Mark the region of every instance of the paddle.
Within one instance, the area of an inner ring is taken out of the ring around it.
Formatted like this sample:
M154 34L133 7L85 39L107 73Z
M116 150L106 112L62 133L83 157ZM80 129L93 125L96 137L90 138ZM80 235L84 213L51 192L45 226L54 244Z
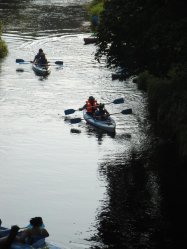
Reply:
M113 115L118 114L122 114L127 115L132 114L132 109L130 108L128 109L122 110L121 112L117 113L110 114L110 116ZM74 118L70 120L71 124L74 124L79 123L83 120L85 119L79 118ZM92 118L91 116L90 119Z
M128 109L123 110L119 113L114 113L109 115L121 114L128 115L128 114L132 114L132 109L130 108Z
M58 65L63 65L63 61L55 61L54 63Z
M105 104L113 104L111 103L115 104L119 104L124 103L124 99L123 98L120 98L116 99L113 101ZM64 111L65 115L73 114L74 112L79 111L81 111L79 109L75 110L76 109L68 109Z
M33 63L33 61L26 61L22 59L16 59L16 63L24 64ZM56 64L59 65L63 65L63 61L54 61L56 62L51 62Z
M104 103L107 104L113 104L111 103L115 104L119 104L124 103L124 98L119 98L117 99L116 99L112 102Z
M24 72L25 70L21 68L16 69L17 72Z
M22 59L16 59L16 63L25 64L29 64L33 62L31 61L25 61Z

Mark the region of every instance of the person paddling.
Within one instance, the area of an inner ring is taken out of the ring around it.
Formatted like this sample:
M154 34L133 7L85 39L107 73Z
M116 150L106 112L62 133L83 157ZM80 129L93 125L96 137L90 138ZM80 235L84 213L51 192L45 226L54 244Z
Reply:
M86 109L88 114L92 116L93 116L99 105L98 104L96 99L92 96L90 96L86 102L86 103L83 107L79 108L80 111Z
M41 65L47 66L48 62L45 54L41 48L40 47L39 51L35 57L33 61L33 63Z
M1 237L0 240L0 248L3 249L9 249L14 241L15 241L17 234L20 228L16 225L12 226L11 228L8 236Z
M0 249L9 249L12 244L15 243L21 243L29 245L31 245L40 240L45 238L49 236L49 234L47 230L46 230L41 217L35 217L30 219L30 223L25 230L21 231L18 235L18 232L20 228L16 225L12 226L10 230L8 230L8 237L7 235L2 237L0 236Z
M30 224L25 230L21 232L20 236L17 236L16 240L19 242L31 245L41 239L43 239L49 236L49 234L47 230L44 227L43 221L41 217L35 217L30 219Z
M110 115L108 111L105 109L105 105L102 103L100 103L99 106L94 115L96 119L102 120L106 120L109 116Z

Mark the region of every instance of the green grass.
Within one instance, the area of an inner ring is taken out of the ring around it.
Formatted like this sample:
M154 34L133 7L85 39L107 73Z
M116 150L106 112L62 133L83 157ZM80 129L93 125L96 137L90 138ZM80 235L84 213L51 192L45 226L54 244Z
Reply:
M4 58L8 53L8 49L6 44L5 41L2 40L1 37L3 29L3 25L0 19L0 58Z
M0 58L4 58L8 53L8 49L6 44L5 41L3 41L0 37Z
M101 3L97 3L97 4L90 7L89 11L91 15L91 16L96 15L98 15L99 16L101 12L102 12L104 8L103 7L103 2L99 2Z

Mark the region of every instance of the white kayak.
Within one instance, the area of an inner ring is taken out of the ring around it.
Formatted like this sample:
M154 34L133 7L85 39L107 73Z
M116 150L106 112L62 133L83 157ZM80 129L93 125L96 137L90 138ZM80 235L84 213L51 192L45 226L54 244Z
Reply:
M83 116L85 120L88 123L96 127L106 131L109 132L114 133L116 128L116 124L114 120L115 119L113 119L109 116L108 118L104 120L100 120L93 117L86 112L86 110L83 110Z
M49 74L50 74L51 71L50 66L44 66L37 64L33 63L32 66L33 71L38 75L45 76Z

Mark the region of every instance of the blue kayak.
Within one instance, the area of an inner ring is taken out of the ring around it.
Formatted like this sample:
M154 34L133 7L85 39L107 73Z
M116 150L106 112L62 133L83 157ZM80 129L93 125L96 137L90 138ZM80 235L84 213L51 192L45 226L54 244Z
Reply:
M50 66L46 65L48 66L44 66L37 64L33 63L32 66L33 71L38 75L41 76L45 76L49 75L51 71Z
M11 249L35 249L39 248L43 249L41 248L54 249L61 249L61 248L45 241L45 239L41 239L39 240L33 244L31 245L20 243L16 243L16 242L11 245ZM0 238L1 238L5 236L9 236L8 235L10 231L10 229L4 227L0 227Z
M88 123L94 126L103 130L111 133L115 133L116 125L115 121L110 116L106 119L105 120L101 120L97 119L92 116L89 115L86 111L87 110L83 110L83 116L85 120Z

